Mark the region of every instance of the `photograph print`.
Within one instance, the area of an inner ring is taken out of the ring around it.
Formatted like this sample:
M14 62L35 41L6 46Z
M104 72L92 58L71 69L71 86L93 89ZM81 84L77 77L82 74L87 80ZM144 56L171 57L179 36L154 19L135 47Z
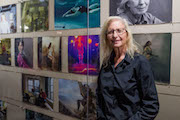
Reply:
M110 0L110 16L119 16L127 20L127 21L129 25L142 24L154 24L171 23L172 21L172 0Z
M1 6L0 7L0 34L15 33L16 31L16 6L14 3L13 5Z
M29 104L35 105L48 110L53 111L53 101L54 97L53 90L54 92L53 82L53 78L47 77L35 76L31 75L23 74L22 83L23 98L23 102L25 102Z
M26 120L53 120L53 118L43 114L36 112L26 109L25 113L26 111Z
M141 51L144 56L148 59L151 65L154 75L155 81L163 83L170 83L170 70L171 46L171 34L169 33L163 33L159 34L137 34L139 35L134 34L133 36L136 42L140 44L142 46Z
M95 96L96 82L92 82L87 84L87 82L81 82L73 80L71 80L59 79L59 112L66 115L83 120L87 118L88 117L88 119L89 120L95 120L96 118L96 98ZM87 115L87 110L88 112L88 116ZM87 100L88 97L88 102Z
M69 36L68 41L68 68L70 73L82 74L86 74L89 73L89 75L97 75L99 71L99 36L97 35L90 35L88 39L87 37L89 36Z
M87 4L87 0L55 0L55 20L54 22L55 26L55 30L72 29L84 28L88 28L87 23L87 16L89 13L89 27L92 28L96 27L100 27L100 0L89 0L89 9L88 11Z
M45 70L60 71L61 69L61 51L60 46L61 48L61 42L60 37L39 37L38 40L38 65L40 69Z
M48 8L49 4L48 0L29 0L31 1L26 1L21 4L21 26L22 32L29 32L40 31L44 31L48 30L49 26L48 19Z
M0 39L0 64L5 65L11 65L11 39L9 38L3 38L5 39Z
M26 68L33 68L33 39L31 38L16 38L15 41L15 65L19 67Z
M0 100L0 120L7 120L7 103L4 101Z

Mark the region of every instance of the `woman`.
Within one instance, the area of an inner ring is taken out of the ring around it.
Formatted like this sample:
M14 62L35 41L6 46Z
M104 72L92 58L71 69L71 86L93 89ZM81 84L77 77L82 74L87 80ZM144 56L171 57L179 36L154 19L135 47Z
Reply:
M147 12L148 8L149 8L150 0L120 0L119 4L118 2L117 15L118 15L126 19L130 25L139 24L159 24L164 22L162 21L156 17L151 14Z
M158 112L159 108L159 103L153 75L150 65L148 61L144 56L139 54L139 51L137 47L128 26L128 22L120 17L109 17L104 24L102 28L101 36L103 48L104 58L102 66L99 75L98 79L97 96L97 116L98 120L153 120L156 116Z
M18 50L19 52L17 58L17 62L19 67L27 68L31 68L30 67L28 64L25 53L24 52L24 41L21 39L18 44Z

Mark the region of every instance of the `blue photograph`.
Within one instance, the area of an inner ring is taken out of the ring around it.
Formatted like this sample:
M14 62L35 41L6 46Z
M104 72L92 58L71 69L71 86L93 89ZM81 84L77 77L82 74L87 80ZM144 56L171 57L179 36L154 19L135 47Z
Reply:
M89 0L89 6L88 8L87 5L87 1L83 0L55 0L55 30L72 29L84 28L88 28L87 19L89 13L89 28L100 27L100 0ZM89 11L88 9L89 8Z

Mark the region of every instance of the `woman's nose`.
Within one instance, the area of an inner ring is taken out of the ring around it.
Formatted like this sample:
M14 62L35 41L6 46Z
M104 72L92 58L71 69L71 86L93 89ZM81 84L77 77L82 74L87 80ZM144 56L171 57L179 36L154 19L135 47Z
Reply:
M145 0L139 0L139 4L144 4L145 2Z
M115 30L113 34L113 37L118 37L118 34L116 30Z

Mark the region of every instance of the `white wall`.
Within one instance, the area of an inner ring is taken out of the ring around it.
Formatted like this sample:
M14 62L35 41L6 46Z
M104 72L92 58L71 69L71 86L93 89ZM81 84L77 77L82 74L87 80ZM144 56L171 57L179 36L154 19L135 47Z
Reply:
M7 111L8 120L25 120L25 113L23 107L27 108L34 111L43 113L53 117L57 120L60 119L66 119L70 120L71 118L64 115L58 113L58 78L85 81L87 80L87 76L83 75L68 74L67 51L67 36L72 35L70 36L77 35L87 35L87 29L68 30L58 31L54 31L53 21L54 21L54 13L53 9L54 4L53 0L50 0L50 7L49 5L50 11L50 26L49 31L42 32L30 33L20 34L22 33L4 35L0 35L0 38L5 38L9 37L12 38L12 66L4 66L0 65L0 99L1 99L9 103ZM179 13L180 9L180 0L172 0L173 4L173 19L172 23L157 25L143 25L131 26L132 32L136 34L151 33L172 33L171 56L171 63L170 84L167 85L163 84L157 84L157 88L159 96L160 104L160 111L156 119L157 120L180 120L180 113L179 115L180 108L180 62L179 64L180 58L180 15ZM54 96L55 94L54 103L54 112L49 111L40 109L35 106L28 106L22 102L22 83L21 76L22 78L22 73L36 75L51 77L56 78L54 81ZM38 69L37 64L37 36L62 36L62 45L63 43L62 50L62 72L56 72L42 71ZM14 60L14 41L13 39L17 37L23 37L21 36L28 37L34 37L34 68L32 69L24 69L15 67ZM101 23L103 23L105 19L109 16L109 0L101 0ZM21 25L20 24L20 0L0 0L0 6L16 3L17 5L17 11L18 21L17 26ZM100 34L100 28L91 28L89 32L92 35ZM97 77L93 76L89 76L90 81L95 81Z

